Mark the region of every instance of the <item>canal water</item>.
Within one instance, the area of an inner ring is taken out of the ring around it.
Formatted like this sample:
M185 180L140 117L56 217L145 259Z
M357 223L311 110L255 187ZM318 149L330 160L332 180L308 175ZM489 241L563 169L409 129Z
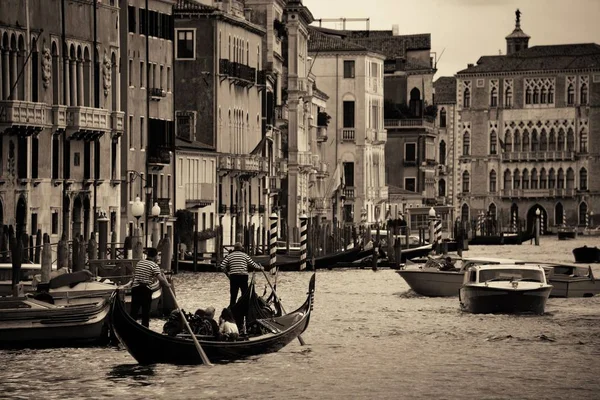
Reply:
M429 298L415 295L393 270L366 270L317 271L314 314L303 337L307 345L301 347L297 341L276 353L214 367L158 365L140 367L123 348L101 348L0 351L0 398L82 399L87 398L168 399L541 399L597 399L600 395L600 297L576 299L550 299L543 316L473 315L459 311L458 298ZM228 303L228 283L225 275L213 273L183 273L174 277L179 300L183 308L189 311L212 305L219 310ZM518 246L472 246L465 255L573 262L572 249L585 244L595 246L600 240L588 237L570 241L543 238L540 246L525 244ZM304 301L310 273L289 272L280 274L278 284L280 296L288 312ZM264 277L257 275L258 289L265 287ZM153 321L152 328L160 329L163 322ZM600 278L600 266L592 266Z

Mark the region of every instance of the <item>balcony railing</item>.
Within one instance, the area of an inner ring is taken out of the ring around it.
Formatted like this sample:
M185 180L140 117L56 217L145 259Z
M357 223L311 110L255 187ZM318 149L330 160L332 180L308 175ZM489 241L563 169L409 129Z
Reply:
M16 100L10 101L6 100L4 101L0 101L0 123L5 124L9 124L14 126L31 127L37 127L41 129L51 124L50 112L51 110L50 106L44 103L21 101Z
M254 172L259 172L259 159L255 157L247 156L242 156L241 159L241 168L243 171Z
M351 142L355 141L355 129L353 128L342 128L341 131L341 140L344 141Z
M155 147L149 147L147 156L148 164L164 166L165 165L169 165L171 162L171 153L169 148L165 146L157 146Z
M185 187L185 196L186 208L201 207L212 204L215 200L215 185L208 183L187 183Z
M571 198L575 196L576 192L575 188L557 188L549 189L505 189L501 192L503 197L514 198L554 198L556 197Z
M222 170L231 170L233 165L231 156L227 155L223 155L219 156L219 169Z
M506 161L559 161L563 160L567 161L571 161L575 159L575 151L520 151L522 152L516 151L518 152L507 152L503 153L503 160Z
M281 120L288 120L289 118L288 108L285 104L280 106L276 106L275 109L275 115L276 119Z
M111 128L114 133L118 136L122 136L124 129L124 112L120 111L115 111L111 113Z
M65 129L67 121L67 106L63 105L52 105L52 124L55 129Z
M355 188L353 187L345 187L343 191L343 195L345 196L346 200L351 200L355 198Z
M374 142L378 144L385 143L387 142L387 130L383 129L385 130L379 130L375 131Z
M67 108L67 130L70 131L71 139L92 140L109 131L111 127L110 111L105 109L77 106Z
M318 128L317 126L317 140L318 142L322 142L327 141L327 127L323 127L319 126Z
M406 129L425 128L434 129L434 123L432 119L424 118L419 118L417 119L384 119L384 125L385 129Z
M158 87L152 87L154 88L150 88L149 93L152 100L159 101L163 98L166 97L166 90L163 89Z

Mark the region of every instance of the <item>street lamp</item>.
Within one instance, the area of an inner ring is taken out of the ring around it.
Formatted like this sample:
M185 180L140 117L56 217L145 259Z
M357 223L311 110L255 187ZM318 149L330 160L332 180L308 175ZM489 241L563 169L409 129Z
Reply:
M435 231L434 230L434 222L436 217L436 213L435 208L431 207L428 213L429 219L429 241L432 246L433 246L434 242Z
M152 205L152 193L153 189L149 181L147 183L144 187L144 189L146 197L146 202L145 204L148 208L151 203ZM145 239L144 247L148 247L148 237L147 233L148 229L148 212L146 212L145 221L145 229L144 233Z
M136 219L136 227L135 232L132 236L132 243L133 258L137 259L141 258L141 248L140 250L141 245L139 235L139 218L143 215L144 211L144 204L137 195L135 199L131 206L131 213Z
M541 212L539 208L540 207L537 207L535 212L536 216L535 235L535 245L537 246L539 245L540 229L540 218Z
M161 209L157 202L155 202L153 208L152 206L151 212L153 219L152 239L152 243L153 247L157 247L159 239L158 224L158 218L160 214L161 210Z

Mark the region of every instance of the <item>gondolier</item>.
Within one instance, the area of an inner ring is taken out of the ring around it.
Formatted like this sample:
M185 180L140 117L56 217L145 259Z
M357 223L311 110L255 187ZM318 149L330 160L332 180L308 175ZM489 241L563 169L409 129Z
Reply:
M238 242L234 244L233 251L225 257L221 263L220 267L228 276L230 280L230 308L235 304L238 292L240 290L243 296L248 288L248 274L250 267L254 270L262 271L264 268L252 260L247 254L243 252L243 245Z
M152 290L150 287L157 279L165 286L170 287L169 283L156 263L158 252L156 248L147 248L144 252L146 255L146 259L138 261L133 273L132 288L131 295L132 299L131 304L131 316L135 319L137 319L140 308L142 313L142 325L149 327L150 310L152 299Z

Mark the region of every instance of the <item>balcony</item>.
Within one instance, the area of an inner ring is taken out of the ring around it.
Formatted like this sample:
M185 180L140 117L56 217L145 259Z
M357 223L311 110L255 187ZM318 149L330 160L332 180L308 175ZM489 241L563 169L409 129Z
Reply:
M343 128L340 130L341 134L341 141L344 142L354 142L355 140L355 129L353 128Z
M419 118L417 119L384 119L384 126L388 131L391 129L397 130L402 129L434 129L434 123L432 119L424 118Z
M267 81L268 71L264 70L259 70L261 71L257 71L257 84L260 85L265 86Z
M44 103L20 101L15 100L13 101L0 101L0 124L2 127L0 131L5 130L10 134L30 135L39 133L43 129L51 125L51 108Z
M170 165L171 161L171 153L169 148L165 146L149 146L148 148L147 161L150 167L162 169L165 165Z
M255 214L257 211L257 206L255 204L251 204L249 207L249 214Z
M219 204L218 210L219 214L223 214L227 213L228 208L227 205L223 204Z
M165 90L161 88L154 87L149 90L150 99L154 101L159 101L167 95L166 90Z
M227 59L219 59L219 73L222 77L221 80L230 79L232 84L235 84L241 86L253 86L257 81L257 76L256 69L247 65L235 62L232 62Z
M232 156L232 169L237 171L241 171L243 170L242 165L242 160L241 156Z
M230 73L230 63L228 59L220 59L219 62L219 74L224 76L228 76Z
M389 193L388 188L387 186L383 187L380 187L378 190L378 195L379 199L385 199L387 200L389 196L388 197Z
M247 156L241 156L240 161L241 159L241 170L242 170L246 172L251 172L258 173L260 169L260 163L258 158L257 157Z
M307 93L308 91L308 78L301 78L297 77L293 78L294 77L289 77L288 80L288 92L295 91L297 91Z
M321 213L331 212L331 207L327 198L316 198L314 203L316 212Z
M281 187L281 182L279 178L277 177L270 177L269 180L269 188L271 192L277 192Z
M551 189L504 189L502 192L502 197L509 198L525 198L529 199L540 198L573 198L576 194L576 190L572 188L555 188Z
M219 158L219 170L232 170L233 165L232 158L231 156L227 155L220 155Z
M262 173L268 174L269 172L269 160L266 158L261 157L260 159L259 157L259 172Z
M288 172L288 164L287 160L280 160L278 164L277 172L281 174L287 174Z
M51 110L52 118L52 126L54 131L62 130L66 130L67 118L67 106L63 105L53 105Z
M286 121L289 119L289 113L288 108L285 104L280 106L275 106L275 116L277 120L281 120Z
M73 107L68 107L66 113L67 133L71 140L94 140L99 138L111 129L110 122L111 124L110 111L105 109L78 106Z
M387 130L383 129L385 130L380 130L374 131L374 143L377 144L385 144L387 141Z
M353 200L355 197L355 188L353 187L347 187L343 189L343 195L344 195L346 200Z
M199 208L207 206L211 204L215 201L215 185L208 183L187 183L185 187L185 200L186 208Z
M121 137L124 131L124 112L118 111L116 111L111 113L111 127L113 135L113 137Z
M540 161L571 161L575 160L575 151L523 151L521 152L506 152L502 154L503 158L503 161L511 162L522 161L529 161L533 162Z
M327 135L327 127L326 127L321 126L317 127L317 142L323 142L327 141L328 136Z
M266 211L266 206L262 204L258 206L258 211L260 214L264 214Z
M312 155L310 152L298 152L297 155L297 164L301 166L311 167L313 166Z

